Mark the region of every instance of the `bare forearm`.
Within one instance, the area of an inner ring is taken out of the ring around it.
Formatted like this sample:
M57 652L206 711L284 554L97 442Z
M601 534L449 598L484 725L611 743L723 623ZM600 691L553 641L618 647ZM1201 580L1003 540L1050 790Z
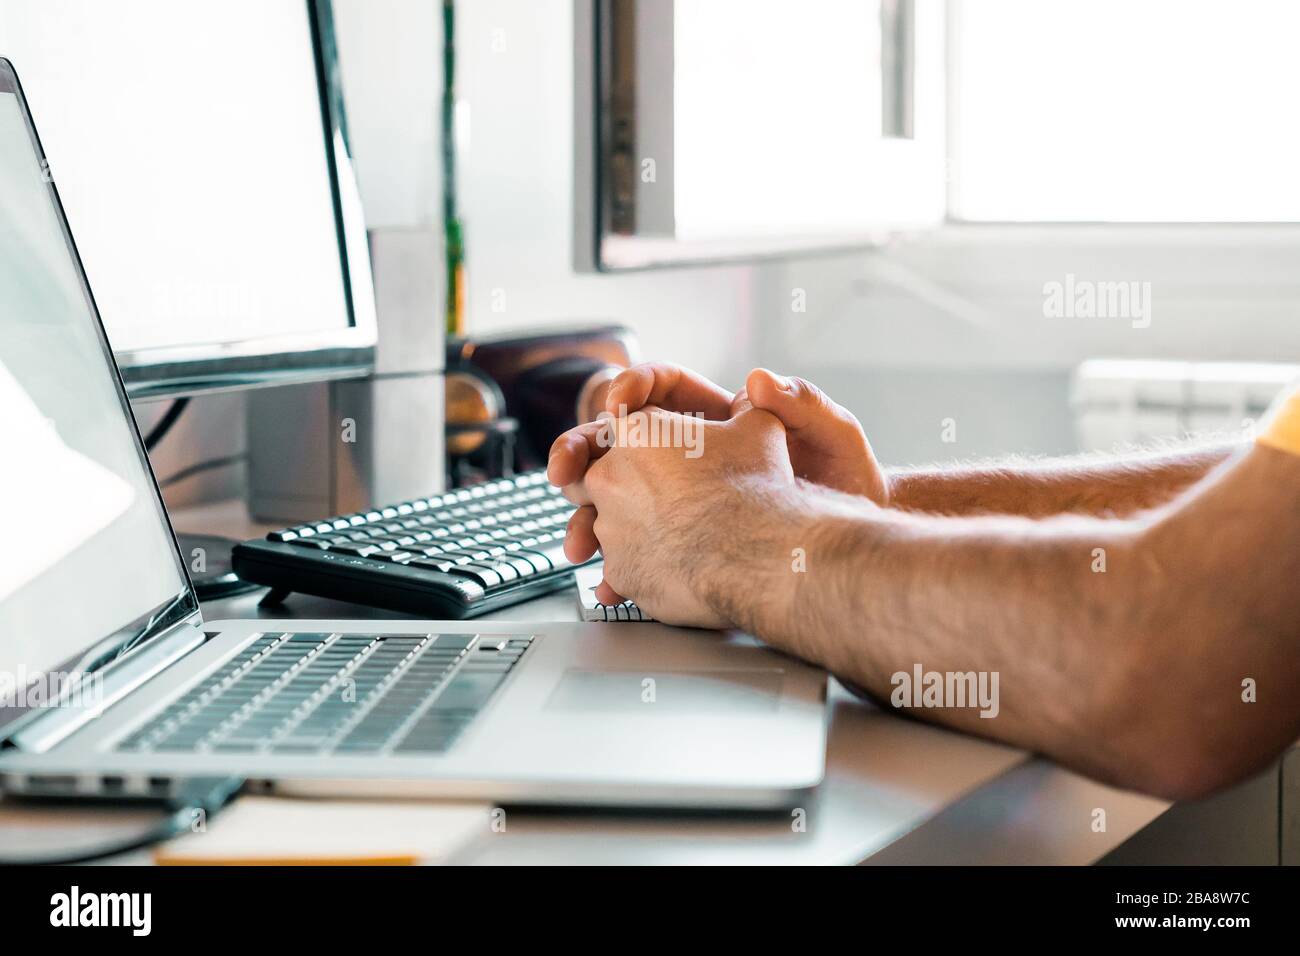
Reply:
M888 700L895 687L893 674L975 674L977 680L997 680L998 699L992 716L985 706L944 706L925 710L925 718L1043 752L1094 775L1111 778L1117 759L1099 750L1096 717L1115 693L1130 636L1123 618L1132 611L1129 592L1139 573L1134 566L1133 529L1127 523L1072 516L1039 522L994 516L959 521L863 508L837 496L821 494L800 500L791 526L806 543L806 570L790 574L792 601L761 604L769 613L749 623L757 633ZM787 617L772 619L772 609L785 609ZM922 688L913 687L916 704Z
M1081 459L971 466L901 469L889 475L889 505L902 510L952 515L1001 514L1040 517L1065 513L1126 516L1164 504L1201 479L1234 452L1232 445L1097 461Z
M935 708L911 687L918 716L1043 752L1079 771L1113 783L1170 796L1194 796L1257 771L1300 733L1300 667L1294 653L1296 626L1294 581L1300 572L1300 548L1261 549L1261 542L1300 540L1300 463L1274 451L1258 451L1225 467L1165 509L1124 521L1070 515L1040 520L1003 516L957 518L909 514L862 504L862 500L802 487L765 501L760 546L728 563L733 599L739 625L889 700L900 674L997 676L996 714L946 698ZM804 554L800 567L776 559L796 547ZM1269 699L1242 691L1268 681Z

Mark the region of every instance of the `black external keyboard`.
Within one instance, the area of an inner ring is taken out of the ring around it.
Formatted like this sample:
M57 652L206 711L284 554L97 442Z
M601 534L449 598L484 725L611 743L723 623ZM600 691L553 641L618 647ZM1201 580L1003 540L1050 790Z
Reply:
M542 470L443 494L286 528L235 547L232 566L241 579L272 587L271 598L278 600L295 591L434 618L464 619L570 585L574 566L563 554L564 533L574 507L547 481Z

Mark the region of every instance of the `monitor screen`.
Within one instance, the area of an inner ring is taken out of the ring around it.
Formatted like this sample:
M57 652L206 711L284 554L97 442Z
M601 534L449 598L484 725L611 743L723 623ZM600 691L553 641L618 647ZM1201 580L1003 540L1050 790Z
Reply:
M360 217L335 161L347 161L341 123L332 121L317 21L329 5L298 0L225 0L218 4L147 0L0 0L0 53L12 61L22 81L108 334L129 383L148 377L148 366L209 374L235 364L246 370L285 371L270 355L372 343L359 337L353 282L369 278L364 249L349 248L343 228L344 215Z
M191 613L196 606L80 269L59 216L57 201L6 68L0 62L0 400L7 431L0 486L12 546L0 550L0 697L81 655L104 639L179 601ZM12 709L0 707L0 725Z

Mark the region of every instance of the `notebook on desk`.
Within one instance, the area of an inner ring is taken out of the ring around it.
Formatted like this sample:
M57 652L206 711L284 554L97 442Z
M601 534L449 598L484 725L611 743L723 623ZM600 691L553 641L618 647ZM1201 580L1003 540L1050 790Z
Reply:
M595 592L602 579L603 573L603 562L577 569L575 576L576 588L582 619L588 622L628 621L641 622L650 622L655 620L644 612L631 600L615 605L602 604L596 597Z

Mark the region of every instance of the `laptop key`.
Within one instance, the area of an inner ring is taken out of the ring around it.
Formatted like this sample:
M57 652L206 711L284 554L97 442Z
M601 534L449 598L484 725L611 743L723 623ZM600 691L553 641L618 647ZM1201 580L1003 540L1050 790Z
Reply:
M468 673L458 672L447 686L434 701L431 710L439 711L479 710L486 704L503 679L506 674L484 673Z
M461 650L470 647L476 638L475 634L446 633L435 635L434 648L438 650L450 649Z

